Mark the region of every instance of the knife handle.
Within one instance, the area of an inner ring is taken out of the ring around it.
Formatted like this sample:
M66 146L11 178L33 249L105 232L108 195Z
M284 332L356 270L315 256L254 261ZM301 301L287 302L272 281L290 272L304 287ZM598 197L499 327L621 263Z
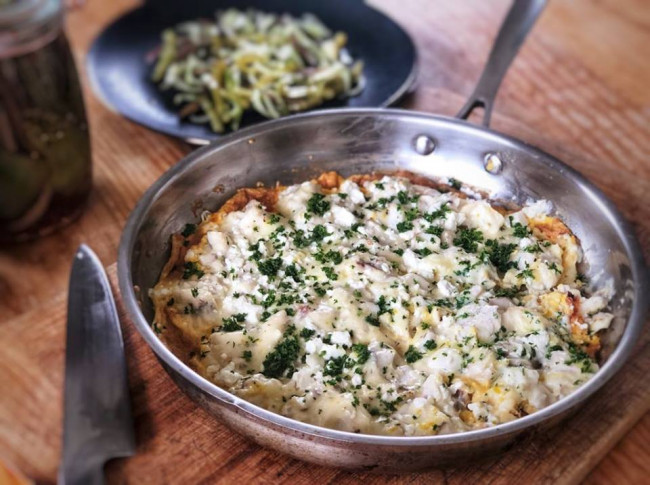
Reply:
M64 471L64 467L60 467L57 485L104 485L104 462L87 462L85 463L77 463L73 466L68 466L66 471Z

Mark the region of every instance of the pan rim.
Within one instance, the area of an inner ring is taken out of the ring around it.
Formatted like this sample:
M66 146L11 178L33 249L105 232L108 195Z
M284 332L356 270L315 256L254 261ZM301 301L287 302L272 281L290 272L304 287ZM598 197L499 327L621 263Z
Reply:
M563 414L589 398L617 373L630 356L643 327L649 304L648 300L638 297L650 291L650 279L640 246L630 225L604 193L577 171L551 155L520 140L484 127L454 118L420 112L397 109L367 108L352 109L343 108L314 111L261 123L227 135L190 153L166 171L143 195L129 216L122 235L118 252L118 275L120 291L129 317L140 334L158 357L168 366L193 385L237 411L250 414L271 426L295 433L324 438L332 442L399 447L426 447L475 442L515 434ZM608 360L588 382L568 396L530 415L502 424L487 428L451 434L417 437L359 434L311 425L261 408L230 393L196 373L171 352L154 333L139 307L132 281L131 263L135 237L149 208L163 188L172 183L185 169L211 152L270 131L279 129L316 118L355 117L374 116L384 119L392 117L407 117L454 125L468 131L493 137L502 145L513 145L550 163L549 168L571 177L592 195L599 204L598 210L605 213L617 232L630 256L632 273L636 282L632 307L623 334Z

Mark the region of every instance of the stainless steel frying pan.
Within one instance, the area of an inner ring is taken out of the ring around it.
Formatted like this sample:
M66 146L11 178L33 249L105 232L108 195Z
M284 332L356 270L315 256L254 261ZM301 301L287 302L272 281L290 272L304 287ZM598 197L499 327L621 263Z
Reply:
M494 98L503 75L543 7L545 0L516 0L502 27L477 88L456 119L407 111L378 109L321 111L277 120L239 131L190 154L166 173L146 192L129 218L121 242L118 262L120 289L130 318L180 388L198 403L230 427L261 444L305 460L332 466L376 469L382 471L415 470L498 451L523 432L553 424L581 404L617 372L628 357L641 330L647 310L648 274L632 230L602 193L576 171L538 149L487 128ZM488 193L491 198L519 203L542 198L552 201L556 211L580 237L588 264L583 270L597 286L611 280L615 293L611 306L617 318L604 338L602 365L596 376L572 395L536 413L499 426L459 434L425 437L393 437L362 435L326 429L289 419L255 406L219 388L192 371L160 341L150 327L153 311L146 292L155 284L169 253L169 238L204 209L216 209L240 187L280 181L286 184L301 182L329 169L345 175L403 169L430 177L452 177ZM484 108L483 126L476 126L462 120L478 105Z

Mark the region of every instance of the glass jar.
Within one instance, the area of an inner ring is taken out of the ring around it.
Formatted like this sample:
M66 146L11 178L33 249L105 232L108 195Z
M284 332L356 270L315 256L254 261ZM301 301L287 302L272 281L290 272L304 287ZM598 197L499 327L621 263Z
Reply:
M61 0L0 0L0 242L15 242L27 240L49 233L73 220L81 214L91 188L91 162L90 143L84 106L78 76L67 40L62 30L63 10Z

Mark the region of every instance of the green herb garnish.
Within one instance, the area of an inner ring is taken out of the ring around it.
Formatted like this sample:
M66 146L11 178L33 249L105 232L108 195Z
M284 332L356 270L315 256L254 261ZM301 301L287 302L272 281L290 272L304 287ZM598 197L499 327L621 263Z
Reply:
M352 344L352 350L357 356L357 364L362 365L366 363L369 359L370 355L370 351L368 350L368 346L364 344Z
M373 326L378 327L380 326L380 322L378 316L374 315L367 315L365 319L366 322Z
M409 221L401 221L403 222L399 222L396 226L398 232L402 233L413 229L413 223Z
M307 340L311 338L316 332L315 330L307 328L303 328L300 333L300 337Z
M433 350L437 348L437 344L434 340L430 339L431 340L427 340L424 344L424 348L428 350Z
M483 241L483 235L481 231L477 229L461 226L458 231L453 241L454 245L460 247L469 253L475 253L478 249L478 243Z
M193 276L197 276L197 280L206 274L199 267L198 263L194 262L186 262L184 265L184 270L182 278L187 280Z
M222 325L220 328L221 331L226 332L231 332L238 331L243 329L243 327L240 323L244 322L246 318L246 313L238 313L226 318L222 319Z
M496 240L486 240L487 252L490 262L494 265L496 269L502 273L508 272L508 270L517 266L515 262L509 260L513 251L517 248L517 244L498 244Z
M415 347L411 345L408 348L404 355L405 359L407 363L413 363L421 359L423 355L422 353L418 351Z
M268 276L270 278L274 278L282 265L282 258L274 258L263 261L258 262L258 268L261 274Z
M355 363L349 359L346 354L341 356L333 358L328 360L325 365L323 371L323 375L328 376L334 377L338 376L342 374L344 369L351 366Z
M518 222L514 222L513 216L509 216L509 221L511 226L513 230L513 235L516 237L522 238L526 237L531 234L531 232L528 227Z
M279 378L292 375L294 371L294 362L297 360L300 349L300 345L296 336L294 335L295 327L290 327L285 333L283 338L272 351L267 354L263 363L263 369L262 374L268 378Z
M314 193L310 198L307 203L307 211L316 215L322 215L326 213L330 209L331 205L329 201L327 200L325 195L318 193Z

